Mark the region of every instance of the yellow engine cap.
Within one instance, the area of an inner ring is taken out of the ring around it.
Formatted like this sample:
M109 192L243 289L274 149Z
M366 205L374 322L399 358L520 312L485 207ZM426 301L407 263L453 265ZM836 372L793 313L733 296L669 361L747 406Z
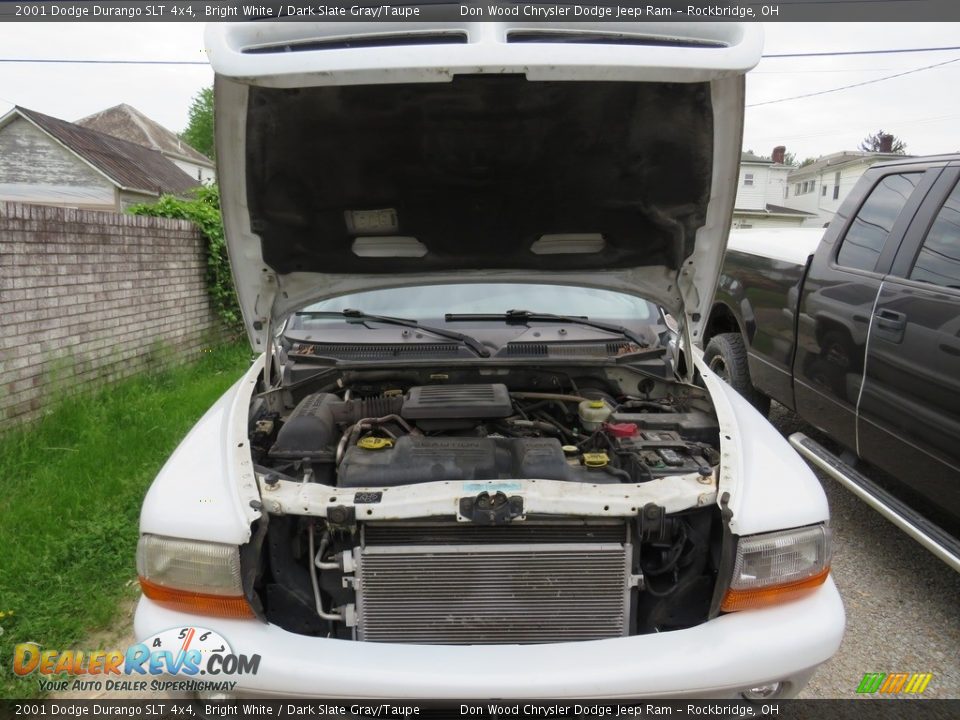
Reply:
M605 467L609 462L609 458L606 452L593 452L591 453L584 453L582 457L585 465L589 467Z
M594 400L590 402L588 407L592 409L599 409L604 408L605 404L603 400Z
M392 447L394 443L393 439L388 438L368 436L359 439L356 445L362 449L375 450Z

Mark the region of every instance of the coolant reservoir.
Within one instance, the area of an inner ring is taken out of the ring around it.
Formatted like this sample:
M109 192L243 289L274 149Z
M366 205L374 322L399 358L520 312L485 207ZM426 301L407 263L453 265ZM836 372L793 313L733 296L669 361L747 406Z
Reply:
M579 405L579 415L581 422L583 428L588 431L594 431L600 428L603 423L608 419L612 412L612 409L604 400L584 400Z

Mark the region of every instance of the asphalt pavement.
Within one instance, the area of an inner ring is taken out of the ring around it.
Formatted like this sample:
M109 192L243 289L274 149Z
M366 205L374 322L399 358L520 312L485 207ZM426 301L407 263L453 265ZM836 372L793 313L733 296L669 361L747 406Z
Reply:
M833 576L843 599L847 620L846 633L839 652L817 672L800 698L853 698L864 673L926 672L934 675L922 697L960 698L960 576L833 480L818 472L829 501L833 534ZM818 438L819 433L776 402L769 418L785 436L799 430Z

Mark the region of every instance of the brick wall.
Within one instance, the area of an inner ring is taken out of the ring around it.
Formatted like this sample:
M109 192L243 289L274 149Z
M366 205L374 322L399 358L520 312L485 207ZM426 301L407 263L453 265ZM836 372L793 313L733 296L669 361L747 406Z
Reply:
M200 235L191 222L0 202L0 430L38 415L54 396L195 356L217 335L219 326L210 305L205 287L205 259Z

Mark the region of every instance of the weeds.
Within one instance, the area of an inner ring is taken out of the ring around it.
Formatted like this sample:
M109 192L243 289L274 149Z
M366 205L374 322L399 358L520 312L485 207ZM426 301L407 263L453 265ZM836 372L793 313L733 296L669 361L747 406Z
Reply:
M0 612L0 697L31 697L39 694L35 677L20 680L12 672L13 645L31 640L51 649L63 649L79 643L93 631L108 627L120 600L137 591L126 583L135 577L135 553L140 503L151 481L171 451L204 411L235 381L248 365L249 350L236 344L205 352L195 364L143 374L91 393L68 397L38 422L0 436L0 549Z

